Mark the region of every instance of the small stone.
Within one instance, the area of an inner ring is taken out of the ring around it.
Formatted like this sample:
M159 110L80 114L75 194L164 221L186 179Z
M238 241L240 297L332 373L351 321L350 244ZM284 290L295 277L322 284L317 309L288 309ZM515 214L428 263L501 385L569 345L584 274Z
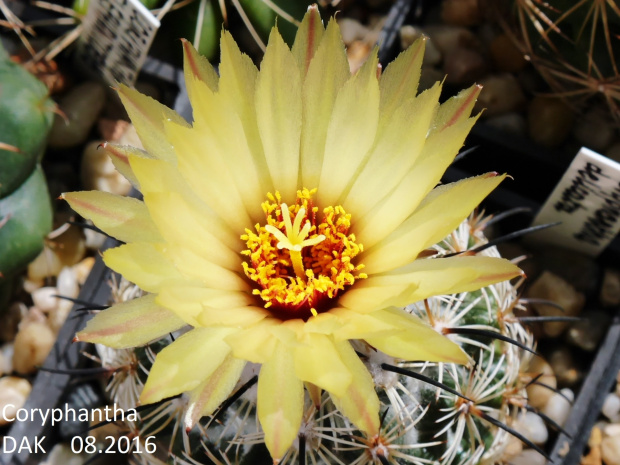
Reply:
M13 366L12 362L14 350L14 342L9 342L11 343L6 343L0 347L0 353L2 356L2 361L3 365L0 368L0 372L9 373L13 372Z
M50 245L49 246L57 257L61 265L60 269L58 271L54 276L58 276L63 267L72 266L74 265L83 259L86 253L86 249L84 235L82 230L79 226L73 225L69 225L69 227L61 234L49 240Z
M609 393L606 397L601 410L601 413L606 417L613 422L620 422L620 398L614 393Z
M569 415L572 407L571 403L574 399L574 395L573 391L567 388L563 388L559 393L554 393L549 399L547 403L542 410L542 412L554 421L560 426L564 426Z
M574 120L574 114L571 108L567 106L565 102L556 97L542 96L535 96L530 102L528 109L528 125L530 138L540 145L549 148L556 147L563 143L569 135L573 126Z
M117 120L105 118L100 118L97 124L99 132L103 140L110 142L114 142L118 141L126 130L130 123L124 120Z
M343 41L347 46L351 44L357 40L364 40L369 31L369 29L355 19L345 17L338 20L342 36Z
M105 98L105 91L104 87L97 83L91 82L86 82L72 88L59 102L59 107L64 116L56 115L48 142L49 146L58 149L73 147L85 142L91 129L103 107Z
M514 76L510 74L502 74L487 76L479 82L483 87L475 107L478 110L484 110L486 116L493 116L513 112L521 108L525 103L525 96L518 82Z
M557 386L556 377L551 366L541 357L535 356L531 360L527 372L529 378L523 381L528 382L536 377L537 375L542 374L537 381L538 384L530 384L527 388L528 404L536 408L543 408L554 394L554 390Z
M447 53L444 57L444 62L443 69L446 74L446 82L450 84L461 85L467 85L472 84L483 77L486 73L487 69L487 65L485 59L476 50L463 48L457 48Z
M495 128L503 132L523 136L527 135L527 125L524 117L520 114L516 112L511 112L490 117L485 120L486 124Z
M549 353L548 360L556 376L559 385L566 386L571 386L580 381L583 377L583 373L577 369L571 352L567 347L562 346Z
M356 40L348 46L347 51L347 57L349 62L350 72L354 73L358 71L366 61L371 51L373 46L365 41L360 40Z
M58 305L58 301L59 299L54 296L58 295L58 291L56 287L42 287L34 292L32 295L33 302L35 306L42 312L47 313L54 311Z
M534 449L524 449L521 453L510 460L510 465L545 465L547 462L546 458Z
M14 342L13 366L15 371L20 374L30 374L36 371L36 367L42 365L51 349L55 341L55 335L46 323L32 322L31 323L21 326Z
M540 277L532 284L527 293L527 297L548 300L558 304L564 311L551 305L539 304L538 303L532 304L540 316L576 316L580 314L585 302L585 296L581 293L577 292L570 284L555 274L545 270ZM564 331L569 324L568 322L544 322L543 327L546 335L550 337L557 337Z
M538 415L532 412L525 412L519 416L514 426L516 430L522 434L536 445L544 444L548 438L548 432L544 422Z
M441 5L441 18L444 23L449 25L471 27L479 24L482 20L482 14L478 0L444 0Z
M600 301L602 305L608 307L620 305L620 272L617 270L608 268L604 270L603 280L600 292Z
M620 422L612 424L606 424L603 430L605 436L608 437L620 438Z
M458 27L446 25L429 25L424 28L425 33L429 36L431 40L442 55L445 56L454 50L466 48L480 50L480 42L474 34L469 29L462 27Z
M493 61L498 70L503 72L516 73L522 70L528 63L523 53L506 34L500 34L494 38L490 45L490 53Z
M52 276L57 276L63 266L57 254L49 247L45 246L42 251L28 266L28 279L33 282L43 281L44 278Z
M76 273L73 267L65 267L59 274L57 280L56 286L57 290L57 294L64 297L77 298L79 291L79 285L78 285Z
M84 284L94 265L95 261L95 257L87 257L79 263L74 266L74 269L77 281L80 286Z
M598 277L600 273L600 267L592 258L583 254L572 251L568 251L563 248L547 245L544 247L535 247L534 257L539 261L541 268L552 272L559 276L569 283L578 291L586 294L598 291Z
M606 465L620 465L620 437L606 437L602 439L601 448L601 453L603 461Z
M40 464L43 465L82 465L88 461L88 457L81 454L75 453L70 444L60 443L54 446L50 451L45 461Z
M80 175L82 183L85 189L90 190L98 190L108 192L119 195L126 195L130 192L132 187L129 181L120 174L114 166L105 148L101 146L102 141L93 141L86 145L82 157L82 167Z
M567 342L586 351L594 351L606 333L611 320L610 314L597 310L590 310L581 314L582 320L572 324L568 330L566 338Z
M4 426L11 423L15 418L17 412L25 403L27 398L31 391L31 384L26 380L21 378L10 376L0 378L0 412L3 412L0 416L0 426Z
M575 139L583 145L593 150L601 153L611 146L616 133L616 128L614 123L611 119L606 108L594 107L587 112L576 121L573 132Z

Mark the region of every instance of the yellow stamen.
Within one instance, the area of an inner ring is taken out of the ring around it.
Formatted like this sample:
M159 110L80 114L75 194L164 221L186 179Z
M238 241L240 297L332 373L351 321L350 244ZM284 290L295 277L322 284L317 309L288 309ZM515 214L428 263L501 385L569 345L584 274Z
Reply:
M264 301L264 307L280 318L301 318L305 320L331 308L329 302L357 280L367 278L361 271L365 265L352 262L363 250L362 244L357 243L355 235L349 233L351 218L341 206L327 206L322 211L322 219L317 218L320 209L313 205L312 198L317 189L297 191L297 202L290 207L283 202L279 193L267 195L267 201L261 205L267 217L264 226L256 223L254 230L246 229L241 238L248 247L241 253L248 258L242 264L245 275L259 287L252 292Z
M306 277L301 251L303 247L312 246L318 244L327 238L323 235L319 235L311 239L305 240L312 225L308 220L300 232L300 227L306 212L305 208L301 207L297 213L293 224L292 225L287 204L283 203L281 206L283 219L286 231L286 236L278 229L271 225L266 225L265 229L272 234L278 239L277 249L288 249L296 276L305 281Z

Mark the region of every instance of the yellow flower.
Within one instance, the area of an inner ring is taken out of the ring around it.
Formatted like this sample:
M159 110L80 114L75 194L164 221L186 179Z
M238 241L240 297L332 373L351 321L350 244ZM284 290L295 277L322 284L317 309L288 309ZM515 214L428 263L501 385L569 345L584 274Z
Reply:
M201 416L211 414L232 392L247 361L262 364L258 384L258 415L271 456L279 460L297 437L306 389L328 391L338 408L369 437L379 433L379 402L371 376L348 340L359 340L400 359L468 363L462 349L401 308L432 295L472 290L519 275L521 271L507 260L487 257L418 258L420 253L448 235L504 177L492 173L435 188L474 123L470 113L480 89L475 86L439 106L440 84L416 96L424 45L420 40L380 73L375 53L357 73L351 76L337 23L332 20L325 30L315 7L308 10L291 51L274 28L259 72L226 31L222 33L220 75L185 42L185 75L195 121L190 125L171 110L123 85L118 91L147 151L110 145L117 168L142 191L144 201L98 192L67 193L64 197L76 211L125 244L103 253L105 263L148 293L145 297L115 306L95 316L77 338L121 348L144 344L189 324L192 329L158 354L140 398L146 404L187 391L191 398L185 424L191 427Z

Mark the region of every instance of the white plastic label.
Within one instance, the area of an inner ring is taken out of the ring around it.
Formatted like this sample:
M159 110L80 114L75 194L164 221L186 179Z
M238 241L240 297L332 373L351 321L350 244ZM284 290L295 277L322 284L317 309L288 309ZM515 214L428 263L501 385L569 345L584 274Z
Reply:
M537 233L532 239L555 244L581 252L591 256L596 256L613 240L620 230L620 164L586 148L582 148L579 152L554 190L539 212L534 221L534 225L561 222L560 225Z
M142 67L155 34L160 26L159 20L138 0L90 0L88 11L83 21L83 29L78 41L77 52L77 60L89 72L94 72L104 79L109 85L116 85L120 82L129 86L134 84L138 73Z

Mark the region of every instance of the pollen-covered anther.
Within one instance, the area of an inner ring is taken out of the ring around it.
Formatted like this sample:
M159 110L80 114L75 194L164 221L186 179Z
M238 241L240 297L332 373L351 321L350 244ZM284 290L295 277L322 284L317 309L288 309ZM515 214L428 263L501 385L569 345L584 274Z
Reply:
M243 270L247 277L257 284L254 294L261 297L264 306L281 318L301 318L305 320L329 309L328 300L334 298L357 280L365 278L365 274L359 272L365 265L354 263L354 259L363 249L362 245L357 243L354 235L348 233L351 224L350 217L341 206L323 208L322 222L317 218L319 210L312 202L316 190L303 189L298 191L296 203L290 206L282 202L279 192L267 195L267 201L261 205L266 217L266 225L255 225L255 233L247 228L241 237L248 247L242 254L248 257L248 262L243 262Z

